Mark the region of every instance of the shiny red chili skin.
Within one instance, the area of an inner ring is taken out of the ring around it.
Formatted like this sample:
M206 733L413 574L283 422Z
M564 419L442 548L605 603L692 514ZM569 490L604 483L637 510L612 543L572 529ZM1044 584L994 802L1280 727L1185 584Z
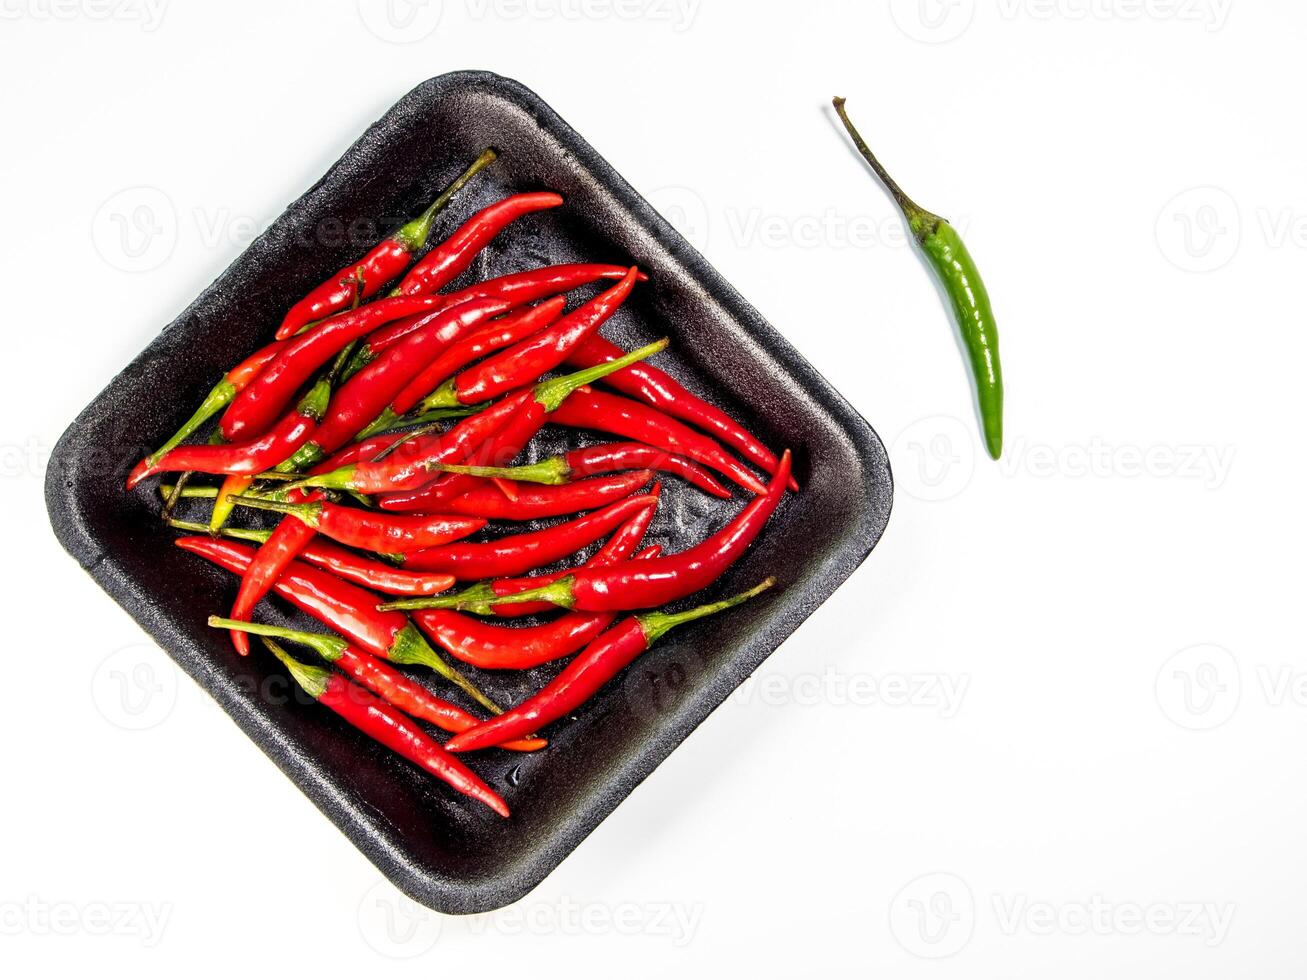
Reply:
M529 627L511 627L448 610L422 610L416 620L426 634L455 658L482 669L527 669L568 656L595 638L612 623L618 613L586 613L570 612L549 622ZM662 549L656 544L636 556L636 560L657 556Z
M223 437L232 442L240 436L263 431L294 396L295 392L321 367L338 354L346 345L394 319L438 307L442 301L432 297L413 296L382 299L356 309L335 315L311 331L288 341L255 379L240 392L228 407L221 420Z
M333 673L328 678L325 688L317 700L376 741L436 776L460 792L485 804L503 817L509 817L509 809L502 799L468 768L450 755L443 747L428 736L413 721L360 686L345 679L342 675Z
M651 470L638 470L559 485L522 484L518 486L516 500L509 500L499 487L487 481L441 506L441 513L478 516L494 520L521 521L573 514L602 507L631 494L648 484L653 475Z
M649 468L670 473L718 498L729 499L732 494L707 471L687 459L657 448L633 442L599 444L572 450L563 455L572 479L633 468Z
M312 436L318 426L317 416L303 412L298 408L289 412L272 428L256 439L245 443L203 444L186 444L166 452L154 465L150 465L148 457L134 468L127 481L127 488L132 489L142 480L159 472L186 471L241 476L253 476L272 468L291 456Z
M331 453L346 443L381 413L400 390L448 345L492 317L509 310L507 301L491 298L471 301L444 310L430 318L429 322L387 350L347 381L335 395L313 440L323 452Z
M309 565L296 561L288 564L272 588L282 597L373 655L386 659L399 634L411 623L401 614L376 609L377 599L374 594ZM244 574L255 554L254 549L233 542L202 536L176 538L176 546L203 557L237 575Z
M364 460L371 460L396 442L409 436L409 431L393 431L375 435L356 443L343 447L327 459L310 470L311 473L326 472Z
M443 242L435 246L408 273L397 288L398 294L411 295L435 292L467 269L480 251L510 223L527 214L559 206L564 202L561 196L550 191L513 195L483 209L469 219Z
M656 506L650 505L646 510L638 513L615 533L581 568L600 568L629 559L642 539L656 512ZM577 569L569 569L559 572L536 575L500 578L487 583L495 596L508 596L559 580ZM547 601L523 603L499 604L492 607L495 617L512 618L547 613L558 608ZM422 616L431 610L415 610L412 614L420 626ZM650 493L658 497L660 487L656 485Z
M413 718L429 722L447 732L456 733L468 730L480 723L480 719L459 707L434 695L419 683L388 664L363 651L346 646L332 662L345 674L383 700ZM542 738L506 742L500 748L518 751L536 751L547 744Z
M791 454L786 450L765 493L752 499L730 523L701 543L683 552L639 562L627 562L603 568L584 568L572 573L570 609L592 612L656 608L675 601L709 586L740 558L776 510L787 489L791 466Z
M321 501L313 505L319 508L316 530L327 537L346 545L368 551L384 554L409 553L440 546L462 539L482 529L487 522L485 518L468 516L383 514Z
M548 421L572 427L604 431L688 457L723 474L744 488L756 494L765 493L766 487L755 474L728 453L713 439L692 429L662 412L640 402L592 389L581 389L569 396L549 417Z
M593 333L616 312L634 287L638 270L632 266L626 276L615 285L536 335L461 372L453 381L459 404L474 404L527 384L533 383L562 363L573 348Z
M650 645L639 618L632 615L596 639L541 690L520 704L469 732L454 736L446 745L451 752L472 751L532 732L573 712L587 701Z
M408 246L393 238L387 238L372 249L358 262L343 268L313 289L290 308L275 335L279 341L293 336L307 324L322 319L348 307L356 297L363 299L374 295L386 284L398 276L408 265L412 253Z
M484 410L461 421L451 429L441 434L415 437L399 446L381 461L359 460L350 476L348 488L365 493L389 492L419 488L432 478L430 463L457 463L503 424L527 401L533 399L531 390L527 389L510 395Z
M238 392L248 386L279 353L285 345L279 341L275 341L262 348L227 372L226 380L235 387Z
M624 368L605 378L604 383L673 417L692 424L716 437L769 474L774 473L778 461L776 456L731 416L694 395L668 374L644 361ZM580 368L589 367L619 358L627 352L602 336L593 335L568 355L567 364ZM798 490L797 482L792 481L791 489Z
M635 512L648 506L655 498L648 495L628 498L580 518L539 531L509 536L486 542L460 542L407 554L404 566L411 570L446 572L461 580L487 579L518 575L565 557L592 543L624 521Z
M406 571L361 555L325 540L316 540L305 546L298 556L305 562L328 571L343 579L368 589L394 595L434 595L449 589L456 580L451 576L441 574Z
M405 387L392 401L389 408L396 416L402 416L461 368L489 354L524 340L550 324L561 315L566 305L566 297L555 296L534 307L512 314L485 326L446 349Z
M467 460L478 465L506 465L520 453L543 425L547 416L543 405L532 397L520 405L502 425L468 453ZM482 479L461 474L443 474L415 488L381 495L375 501L382 510L397 512L435 512L448 502L484 483Z

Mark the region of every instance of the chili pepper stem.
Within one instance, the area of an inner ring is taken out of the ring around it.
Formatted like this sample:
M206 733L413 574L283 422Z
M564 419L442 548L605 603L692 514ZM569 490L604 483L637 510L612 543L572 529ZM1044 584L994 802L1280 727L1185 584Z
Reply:
M397 241L401 243L410 251L415 251L425 243L434 217L445 207L455 194L478 173L493 162L497 156L496 150L487 147L464 172L442 191L440 195L416 218L402 226L391 236Z
M387 611L414 608L430 608L451 609L468 612L490 607L499 600L489 582L479 582L455 594L432 597L420 597L424 600L430 599L432 604L417 606L402 606L403 602L412 602L416 600L399 600L378 605L378 610Z
M943 218L921 207L905 194L874 155L848 116L844 107L847 100L837 95L831 100L836 112L860 154L887 188L897 204L903 212L915 237L920 243Z
M152 468L169 451L175 448L202 426L207 420L224 408L234 399L237 393L236 387L225 376L211 390L190 418L161 446L147 458Z
M329 662L333 662L339 658L348 645L343 639L329 635L295 630L277 626L215 616L209 616L208 626L251 633L266 638L270 637L282 639L309 647Z
M231 498L238 505L291 515L311 526L317 526L319 516L322 508L316 503L292 503L245 495L236 495Z
M457 687L483 707L494 714L501 714L503 710L483 693L469 680L442 658L422 637L411 623L396 635L394 644L388 654L388 659L395 664L412 664L426 666Z
M636 617L650 645L671 629L688 622L714 614L741 604L771 588L776 584L776 578L772 575L751 589L720 601L703 605L680 613L670 613L656 612L641 614Z
M550 457L536 463L514 467L502 467L450 464L432 464L430 468L435 471L491 479L502 479L551 485L565 485L569 480L571 469L563 457Z
M534 391L536 400L549 412L555 411L569 395L578 388L599 380L626 367L646 359L666 349L669 344L669 338L663 338L632 351L619 358L537 384Z
M328 669L307 665L295 659L273 639L265 636L262 641L291 674L294 680L312 697L317 701L325 694L331 674Z
M267 541L272 532L266 530L250 529L225 526L218 533L223 537L260 544ZM169 518L168 525L174 529L197 533L211 533L208 525L195 522Z
M569 575L548 584L531 589L502 596L496 596L486 583L479 583L460 593L450 596L417 597L378 605L379 610L415 610L435 608L448 608L470 613L481 614L489 613L494 605L544 601L563 608L570 608L573 602L571 589L573 578Z

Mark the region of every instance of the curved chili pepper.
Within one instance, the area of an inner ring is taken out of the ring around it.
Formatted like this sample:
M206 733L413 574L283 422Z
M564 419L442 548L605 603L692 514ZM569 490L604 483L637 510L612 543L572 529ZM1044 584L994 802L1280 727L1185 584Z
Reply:
M617 616L617 612L599 613L570 612L551 621L531 627L512 627L485 621L451 610L428 609L420 612L415 618L423 632L456 659L483 669L527 669L570 655L603 632ZM636 556L636 560L658 556L662 547L655 545Z
M435 247L410 270L394 293L398 295L411 295L434 292L455 278L469 267L479 252L510 223L527 214L559 206L564 202L562 196L551 192L536 192L513 195L483 209L469 219L447 239Z
M639 363L608 376L605 380L606 384L634 398L639 399L673 417L688 422L713 435L769 474L774 472L778 461L775 455L738 422L725 412L692 394L671 376L648 363ZM567 363L577 367L587 367L617 359L625 353L621 347L598 335L592 335L568 356ZM792 479L790 489L798 491L798 483Z
M646 404L604 392L589 390L578 392L563 403L552 415L549 421L572 427L604 431L688 457L725 475L742 487L756 494L765 493L765 485L750 470L729 454L714 440Z
M264 347L229 371L223 377L206 396L193 414L159 449L147 456L144 462L148 466L152 465L170 450L180 445L214 415L228 406L231 402L278 354L284 345L278 341Z
M500 709L429 646L411 622L403 615L376 609L376 595L302 562L290 562L276 582L273 590L297 607L345 636L368 652L396 664L414 664L428 667L463 691L488 710L498 714ZM198 536L175 539L174 544L238 575L244 575L254 556L254 549L230 541Z
M343 544L369 551L387 554L409 553L440 546L466 537L482 529L487 523L486 518L467 516L383 514L339 505L322 500L302 503L247 496L235 498L240 505L290 515L322 534Z
M394 420L406 413L421 401L440 384L461 368L489 354L510 346L529 337L553 323L562 313L566 305L565 296L555 296L536 306L487 325L472 335L451 346L408 384L395 398L387 410L389 419Z
M554 611L556 607L548 602L496 604L498 597L511 595L557 581L575 568L558 572L496 579L477 583L452 596L440 597L443 601L440 605L414 612L414 620L426 631L424 617L438 608L471 610L481 614L511 618ZM636 514L623 525L580 567L597 568L618 563L630 557L643 539L658 509L655 501ZM661 485L656 483L648 495L655 498L660 497Z
M599 539L656 498L636 495L576 519L538 531L509 536L486 542L460 542L408 553L403 567L414 570L445 572L463 580L501 577L522 574L570 555Z
M345 580L369 589L394 595L428 595L440 593L450 588L456 580L451 576L435 573L409 572L361 555L324 539L310 541L297 555L307 563L326 570ZM276 532L263 529L225 527L219 532L223 537L259 544L266 543ZM206 525L173 519L169 523L172 528L198 533L208 533Z
M278 340L291 337L307 324L324 318L349 306L356 297L369 298L395 278L407 267L414 253L422 248L426 241L434 218L469 180L496 159L495 151L487 149L416 218L401 226L358 261L343 268L316 287L290 309L276 333Z
M412 720L362 687L327 669L309 666L293 659L274 641L264 641L286 667L299 686L320 703L330 708L352 725L386 747L433 774L459 792L483 803L503 817L509 817L509 809L502 799L479 778L422 731Z
M213 474L257 475L293 455L312 435L327 406L330 390L329 382L324 380L317 383L292 411L261 437L250 442L237 444L223 444L183 445L167 452L151 466L146 459L134 468L127 481L128 490L155 473L167 471L195 471Z
M415 296L381 299L357 309L336 314L311 331L286 342L258 376L232 400L221 420L222 435L230 441L244 434L261 432L273 421L299 388L318 370L349 344L382 324L413 313L432 310L442 302L439 298Z
M654 612L629 617L595 640L540 691L515 707L473 729L455 736L445 745L449 752L475 751L532 732L577 710L625 667L671 629L739 605L773 586L776 579L768 578L754 588L730 598L678 613Z
M947 220L920 207L907 197L875 157L846 114L844 97L836 97L832 101L837 113L859 152L892 195L903 214L913 235L949 299L958 322L977 388L978 403L986 447L992 458L997 460L1002 453L1004 391L996 325L987 289L969 252L958 233Z
M790 452L786 450L765 494L753 498L730 523L701 543L681 553L638 562L626 562L607 568L580 568L551 583L498 599L498 604L543 601L586 612L655 608L678 600L712 584L744 553L774 512L787 488L790 466ZM482 614L488 605L474 595L471 601L458 605L456 596L428 599L411 599L383 605L384 609L457 608Z
M444 384L421 402L424 409L465 405L495 397L523 385L533 383L564 361L568 353L613 315L634 287L637 270L633 265L620 282L539 333L465 370Z
M651 470L638 470L617 475L580 481L561 486L533 486L521 488L516 499L510 501L500 489L489 483L484 483L445 504L442 508L443 513L478 516L495 520L521 521L572 514L600 507L627 496L648 484L653 475Z
M285 640L309 647L348 676L392 705L412 717L429 722L448 732L459 733L477 725L480 720L465 710L434 695L421 684L380 660L337 637L238 620L211 616L207 622L211 626ZM501 748L518 751L535 751L545 747L548 742L537 738L504 743Z
M636 443L621 443L582 448L532 463L509 467L457 464L433 464L432 468L441 472L477 479L489 479L557 486L573 485L577 477L623 470L642 465L676 474L716 496L727 500L731 495L712 476L688 461L662 450ZM385 509L399 509L388 505L384 497L380 505Z
M481 299L451 307L430 317L428 322L352 377L336 393L321 424L313 436L312 445L296 456L300 466L320 460L345 444L378 416L400 390L450 343L482 322L508 309L508 304L503 300Z
M521 412L530 413L529 423L538 425L535 420L555 411L576 389L628 364L664 349L667 343L665 339L634 351L620 360L540 383L507 396L476 415L466 418L446 433L413 439L382 460L371 462L362 461L304 479L296 485L375 493L418 489L428 481L436 464L459 462L512 420Z

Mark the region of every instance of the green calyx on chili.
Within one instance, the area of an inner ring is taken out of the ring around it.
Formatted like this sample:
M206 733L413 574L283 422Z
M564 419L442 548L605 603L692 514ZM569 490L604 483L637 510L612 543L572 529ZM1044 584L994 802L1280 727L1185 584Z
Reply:
M376 741L436 776L456 790L485 804L503 817L509 817L508 807L497 794L403 713L339 674L324 668L311 666L295 660L275 640L265 637L263 641L287 669L298 685L318 702L330 708L354 727L364 732Z
M924 209L908 198L875 157L846 114L844 97L835 97L831 102L859 152L889 191L904 215L909 227L949 298L958 321L976 384L979 410L987 450L993 459L1001 456L1003 435L1003 384L996 326L987 290L972 258L960 236L947 220Z
M671 629L739 605L772 587L776 579L769 578L753 588L730 598L678 613L652 612L629 617L594 640L551 681L525 701L497 717L451 739L445 746L449 752L472 751L492 746L508 738L514 738L557 720L578 709L624 668Z

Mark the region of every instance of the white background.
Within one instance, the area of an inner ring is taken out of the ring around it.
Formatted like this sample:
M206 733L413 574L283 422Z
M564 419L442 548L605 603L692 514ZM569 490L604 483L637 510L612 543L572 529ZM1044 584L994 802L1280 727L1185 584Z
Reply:
M2 0L0 26L0 262L6 285L1 428L7 695L0 717L6 787L0 833L0 967L7 975L220 976L286 967L305 977L424 975L874 977L1294 977L1304 975L1307 657L1301 637L1304 325L1300 290L1307 231L1301 65L1307 10L1272 0L968 0L792 4L698 0L407 0L324 3ZM496 70L532 86L642 190L872 423L890 446L899 487L889 531L869 562L543 884L517 907L469 919L436 917L408 904L55 544L42 503L43 460L66 424L134 354L401 94L426 77L468 66ZM994 294L1008 379L1007 456L995 465L979 452L967 373L942 306L891 205L834 126L829 97L837 93L909 193L962 228Z

